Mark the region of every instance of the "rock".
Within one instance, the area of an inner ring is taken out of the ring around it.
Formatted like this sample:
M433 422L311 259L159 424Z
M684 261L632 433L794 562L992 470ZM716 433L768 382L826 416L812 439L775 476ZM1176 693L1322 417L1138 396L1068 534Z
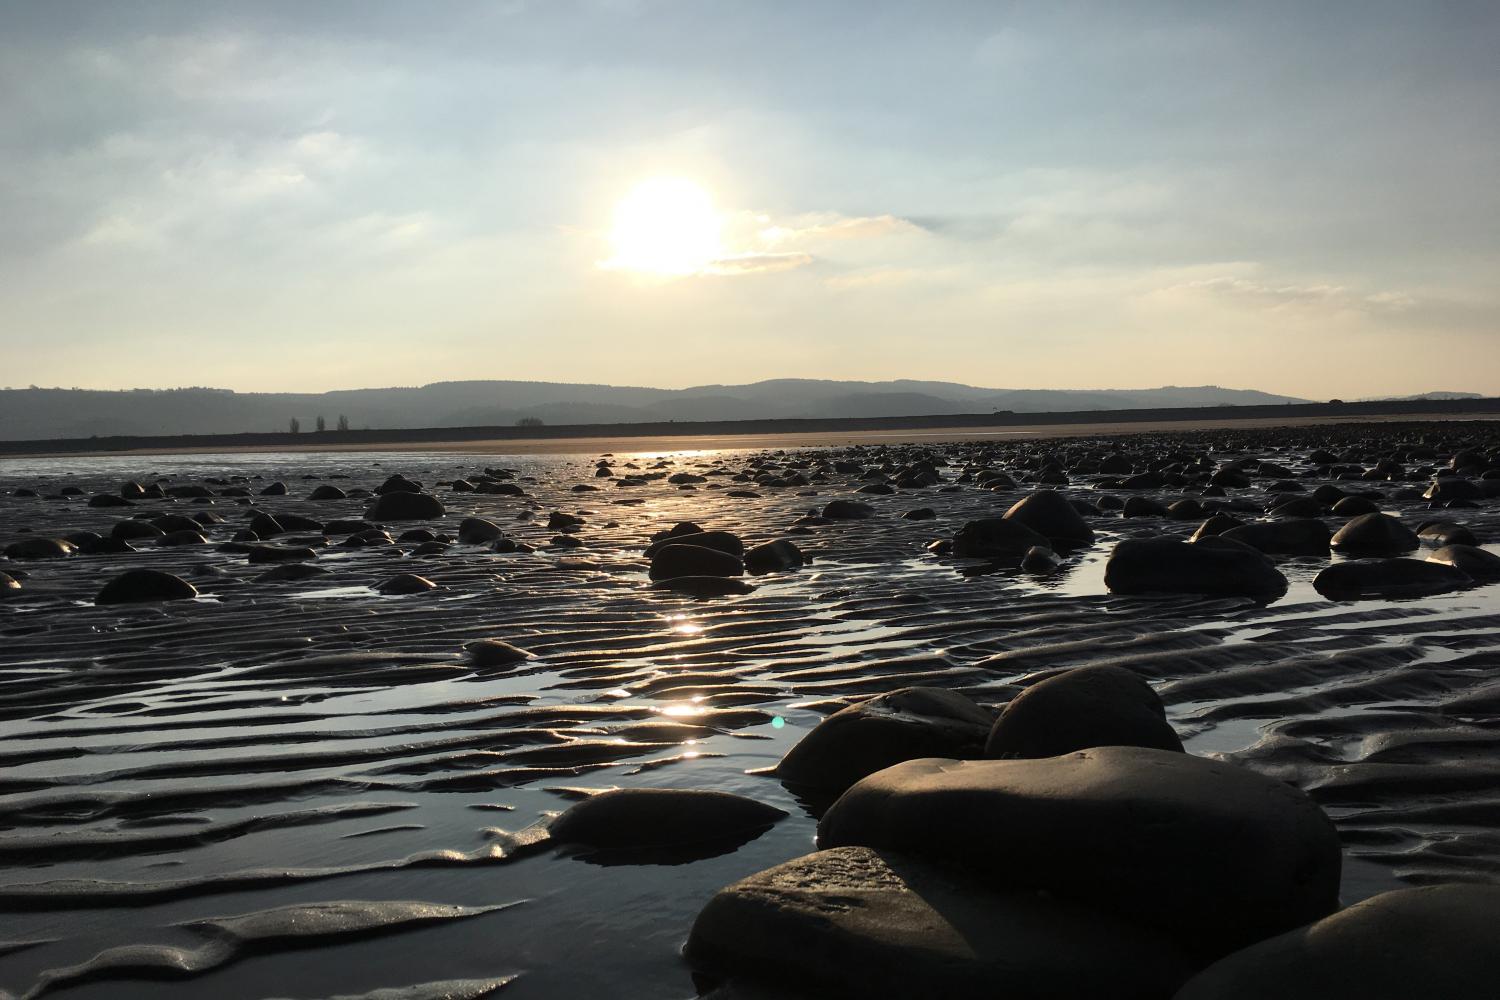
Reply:
M658 549L652 558L649 575L653 581L683 576L710 576L729 577L743 575L745 565L738 557L715 549L675 542Z
M347 498L345 491L335 486L325 484L317 487L310 493L308 499L312 501L332 501L343 500Z
M1287 588L1286 578L1260 553L1245 547L1222 547L1163 538L1126 539L1117 543L1106 562L1104 582L1112 593L1139 594L1156 592L1269 598L1283 595Z
M1195 542L1206 537L1218 536L1231 529L1243 526L1244 522L1225 513L1215 513L1205 520L1190 539Z
M1018 522L1051 540L1053 548L1065 544L1086 545L1093 542L1094 534L1082 517L1063 495L1052 491L1037 491L1020 500L1007 511L1004 517Z
M554 510L549 516L547 524L547 530L565 532L576 530L584 526L585 520L581 517Z
M441 518L447 512L438 497L418 492L398 490L379 495L366 512L366 518L378 521L420 520Z
M115 523L111 529L109 536L126 540L141 539L154 539L165 533L155 525L143 520L127 519Z
M1445 1000L1488 1000L1496 996L1500 973L1500 941L1495 928L1500 918L1500 885L1448 884L1384 892L1307 926L1255 944L1214 964L1184 985L1173 1000L1413 1000L1430 997Z
M749 798L720 791L637 787L609 790L580 801L554 820L548 829L555 842L602 848L631 848L664 847L736 838L750 832L763 831L787 815L784 811Z
M120 496L109 494L98 494L89 499L87 506L91 508L108 508L131 507L136 506L133 502Z
M1061 564L1058 555L1049 548L1039 545L1028 549L1021 561L1020 566L1023 571L1038 575L1048 575L1057 571Z
M1419 540L1435 547L1454 545L1478 546L1478 540L1471 530L1465 526L1450 521L1432 521L1423 523L1416 529Z
M504 531L497 525L486 519L475 517L470 517L462 520L458 529L458 544L475 545L491 543L504 536Z
M1346 561L1329 566L1318 573L1313 582L1314 588L1321 594L1333 600L1349 600L1374 597L1408 597L1438 594L1470 586L1474 582L1469 575L1449 562L1401 558Z
M669 536L655 541L647 548L645 553L648 558L653 556L662 548L669 544L688 544L717 550L738 557L744 556L745 548L740 537L728 531L702 531L695 533L687 533Z
M1167 720L1162 700L1145 680L1126 668L1105 665L1075 668L1038 682L1010 701L990 732L984 752L988 758L1049 758L1101 746L1132 746L1182 752L1181 741Z
M168 532L155 539L156 545L163 547L173 547L206 545L208 540L200 531L184 529L182 530Z
M317 520L286 512L284 512L277 519L284 531L298 531L321 532L325 529L322 523Z
M1445 476L1433 482L1423 495L1425 499L1437 502L1444 502L1452 500L1475 500L1484 498L1483 490L1475 483L1467 479L1454 476Z
M1133 747L1102 747L1062 756L1028 760L913 760L873 774L849 789L822 818L817 835L821 848L856 845L899 851L965 868L978 880L996 886L1043 890L1155 926L1205 956L1220 955L1327 915L1337 907L1342 848L1335 827L1309 797L1292 786L1236 765L1174 752Z
M4 572L0 572L0 599L11 597L21 592L23 588L21 582L14 577Z
M1335 502L1332 507L1332 513L1337 516L1351 518L1365 514L1376 513L1380 511L1378 504L1365 497L1352 495L1343 497Z
M1005 518L985 518L967 522L955 534L951 553L959 558L1010 559L1019 558L1035 547L1051 549L1051 540L1018 520Z
M272 515L262 512L256 514L251 520L248 526L249 530L260 538L268 538L286 532L285 527Z
M110 581L99 591L95 599L95 605L112 605L189 599L198 596L198 590L187 582L169 573L147 569L132 569L121 574Z
M376 496L383 496L402 492L406 493L420 494L422 490L422 484L408 479L401 475L397 474L391 476L380 486L373 491Z
M1168 513L1168 508L1156 500L1136 494L1127 498L1122 511L1122 516L1126 518L1149 517L1166 517Z
M1454 544L1441 547L1428 556L1428 561L1452 566L1476 580L1488 580L1500 578L1500 555L1475 546Z
M1189 497L1174 502L1167 507L1167 516L1175 520L1182 520L1189 521L1203 518L1205 511L1203 504L1198 499Z
M27 560L63 558L77 554L77 547L66 540L53 538L30 538L11 544L5 548L4 553L7 558L19 560Z
M435 589L437 585L429 579L415 574L404 573L393 577L377 585L374 589L385 595L407 595ZM395 493L387 494L387 496L400 495Z
M847 847L806 855L743 879L717 892L694 922L683 954L706 978L791 987L817 997L906 998L913 1000L1157 1000L1168 996L1192 972L1192 962L1162 934L1074 903L1027 890L996 891L973 886L967 879L893 852ZM749 996L786 996L779 989L772 993Z
M509 666L531 659L534 654L504 641L491 639L469 641L462 648L476 666L485 667Z
M259 491L259 495L264 496L283 496L288 494L288 487L284 482L276 481L268 485Z
M994 720L993 714L960 694L940 688L912 687L889 692L844 708L824 719L788 752L774 770L779 779L793 785L804 785L836 794L861 779L894 764L922 757L980 757Z
M1345 554L1376 556L1396 555L1418 548L1420 543L1416 534L1398 519L1380 512L1358 515L1348 522L1333 535L1330 545L1333 549Z
M752 547L745 554L744 560L746 569L753 574L763 574L794 569L803 566L807 560L799 547L789 540L780 539Z
M825 505L821 512L823 517L836 520L861 519L867 519L875 516L875 508L868 504L857 501L845 499L836 499Z
M1330 544L1330 531L1323 522L1314 518L1291 518L1283 520L1251 523L1223 531L1219 537L1242 542L1265 554L1301 556L1327 556Z
M653 590L669 591L689 596L703 598L726 596L738 596L753 593L757 588L746 581L732 577L687 575L654 581L651 586Z
M899 516L904 520L930 520L937 518L937 512L932 507L924 507L907 510Z

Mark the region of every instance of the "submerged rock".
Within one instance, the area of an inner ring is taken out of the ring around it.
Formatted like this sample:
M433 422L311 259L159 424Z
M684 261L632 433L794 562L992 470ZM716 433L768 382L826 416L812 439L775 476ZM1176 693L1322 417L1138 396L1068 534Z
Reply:
M1123 594L1172 593L1270 598L1285 594L1287 579L1259 552L1241 544L1211 545L1206 543L1215 536L1209 536L1205 540L1191 543L1166 538L1126 539L1117 543L1106 562L1104 581L1110 591Z
M132 569L121 574L110 581L100 590L95 599L96 605L108 605L189 599L198 596L198 590L191 584L172 574L149 569Z
M875 516L875 508L868 504L858 501L843 499L836 499L826 504L822 510L822 516L829 519L866 519Z
M981 756L995 716L959 693L938 688L912 687L889 692L839 710L822 721L788 752L774 770L778 778L790 784L811 786L832 793L841 792L862 778L897 763L922 757Z
M725 596L738 596L752 593L757 589L755 585L743 580L732 577L687 575L655 581L651 586L653 590L668 591L694 597L706 598Z
M1251 946L1220 961L1187 982L1173 1000L1414 1000L1428 997L1446 1000L1492 1000L1500 983L1500 938L1495 927L1500 918L1500 885L1450 884L1386 891L1314 923Z
M845 847L811 854L752 875L717 892L694 922L684 952L689 962L708 978L787 987L819 997L926 998L937 1000L1054 1000L1108 997L1112 1000L1158 1000L1169 995L1192 972L1192 962L1162 934L1079 904L1029 890L998 891L974 886L968 879L900 854L861 847Z
M732 838L744 833L768 828L788 814L783 810L743 796L712 790L636 787L616 789L593 795L569 808L550 824L549 831L554 842L604 848L662 847Z
M508 666L531 659L534 655L528 651L504 641L493 639L484 639L466 642L462 648L476 666L485 667Z
M1044 890L1154 925L1205 955L1223 954L1323 916L1337 908L1342 848L1334 826L1311 799L1292 786L1232 764L1167 751L1129 747L1104 747L1062 756L1030 760L913 760L873 774L849 789L822 818L817 835L820 847L859 845L890 849L965 868L990 885Z
M1160 698L1147 682L1128 669L1112 666L1094 666L1071 669L1030 686L1008 704L990 732L985 748L986 758L1033 758L1052 757L1100 746L1135 746L1182 752L1182 743L1168 721Z

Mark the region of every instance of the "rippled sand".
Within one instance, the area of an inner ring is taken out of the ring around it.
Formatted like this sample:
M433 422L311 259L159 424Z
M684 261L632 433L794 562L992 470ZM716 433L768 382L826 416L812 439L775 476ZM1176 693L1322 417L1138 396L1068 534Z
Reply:
M138 510L88 509L81 498L45 499L64 486L114 493L125 479L206 482L217 492L285 480L290 496L142 502L142 510L222 515L208 537L220 543L243 525L247 507L326 520L362 517L366 502L303 500L318 483L371 488L396 471L436 489L450 516L427 527L453 531L460 516L487 516L538 551L503 555L473 545L415 558L412 543L347 549L312 532L326 576L290 583L256 582L267 568L211 545L0 565L28 572L21 594L0 602L0 990L84 997L324 997L420 986L403 997L690 997L695 991L677 952L693 915L720 885L811 849L815 820L789 790L759 774L817 721L849 700L912 684L948 686L998 705L1036 673L1101 661L1126 664L1157 685L1190 752L1223 753L1304 787L1333 815L1346 842L1345 901L1403 883L1500 878L1500 586L1417 600L1329 603L1309 583L1327 559L1281 559L1292 590L1268 607L1244 599L1121 598L1103 592L1102 563L1117 537L1191 533L1196 523L1097 517L1099 542L1045 580L930 555L924 547L972 518L997 515L1033 486L996 492L956 481L967 462L1025 477L1042 452L1064 458L1124 447L1143 453L1256 454L1303 473L1303 455L1333 434L1374 450L1427 435L1500 441L1489 425L1359 430L1223 431L1099 441L979 443L830 451L615 455L616 470L660 477L627 489L594 477L594 455L473 456L435 453L127 457L0 461L0 541L108 526ZM622 785L725 788L782 807L793 815L739 850L695 860L591 857L528 844L527 828L589 789ZM641 550L653 533L684 519L740 533L750 543L791 536L815 561L801 570L757 578L753 595L700 601L648 590ZM945 486L863 497L879 516L792 529L806 512L865 484L857 474L817 472L829 460L898 465L920 454L946 456ZM199 599L158 605L96 608L91 597L115 572L138 566L166 569L195 583ZM460 646L478 638L502 638L537 654L515 670L475 671ZM490 466L515 470L525 497L453 493L440 485ZM1420 521L1426 501L1394 498L1425 483L1347 483L1387 493L1386 509ZM546 518L554 509L582 516L579 548L552 548ZM383 598L370 587L399 572L422 573L440 590ZM1443 515L1500 538L1494 501ZM807 487L731 481L742 471L809 476ZM664 481L678 471L722 474L686 491ZM1269 496L1268 479L1230 496L1257 506ZM1092 500L1097 475L1075 475L1067 491ZM934 507L936 520L901 520L914 507Z

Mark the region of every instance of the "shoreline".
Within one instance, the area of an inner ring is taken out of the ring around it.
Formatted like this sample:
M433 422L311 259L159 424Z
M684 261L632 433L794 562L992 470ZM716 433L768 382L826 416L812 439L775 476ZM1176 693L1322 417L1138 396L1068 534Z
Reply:
M749 449L846 447L860 445L932 444L941 442L1012 441L1186 431L1255 429L1426 422L1500 422L1500 413L1436 412L1268 417L1235 417L1016 424L1003 426L955 425L856 429L778 430L736 433L631 434L622 433L581 436L498 437L481 439L439 439L367 440L318 443L232 443L114 448L11 450L0 440L0 461L11 459L114 457L136 455L247 454L312 454L394 452L427 452L486 455L594 454L604 452L650 454Z

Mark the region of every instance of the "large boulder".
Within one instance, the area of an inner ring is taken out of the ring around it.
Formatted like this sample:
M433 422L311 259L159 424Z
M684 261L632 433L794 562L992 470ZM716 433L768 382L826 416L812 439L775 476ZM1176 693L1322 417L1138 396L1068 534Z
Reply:
M938 688L912 687L889 692L841 709L823 720L786 754L776 768L776 775L787 784L807 786L837 795L861 779L894 764L923 757L950 757L981 756L995 716L959 693Z
M1048 758L1100 746L1135 746L1182 752L1182 743L1168 721L1160 698L1146 681L1126 668L1105 665L1076 668L1038 682L1010 701L990 732L985 748L986 758Z
M662 847L734 838L762 831L788 815L783 810L743 796L715 790L636 787L610 790L589 797L569 808L551 823L549 830L553 841L602 848Z
M1397 518L1380 512L1358 515L1350 520L1333 535L1330 544L1333 549L1342 553L1361 556L1393 556L1418 548L1420 543L1416 534Z
M699 532L670 535L665 538L654 540L645 553L648 558L654 556L657 551L669 544L685 544L714 549L738 557L744 556L745 549L742 539L733 533L725 531L701 531Z
M438 498L429 494L400 489L380 494L366 511L366 518L377 521L422 520L441 518L447 512Z
M1342 851L1335 827L1309 797L1292 786L1229 763L1167 751L1130 747L1104 747L1062 756L1029 760L914 760L871 775L848 790L823 817L817 834L820 847L859 845L890 849L967 868L980 880L996 886L1045 890L1160 927L1205 955L1220 955L1324 916L1336 909Z
M1313 582L1314 588L1321 594L1333 600L1350 600L1375 597L1401 597L1424 596L1447 592L1469 586L1474 580L1466 573L1449 562L1406 558L1351 560L1330 565L1318 573Z
M683 953L707 980L775 988L764 996L783 996L787 987L809 996L851 998L900 997L927 1000L1048 1000L1109 997L1113 1000L1161 1000L1192 973L1190 958L1161 933L1078 904L1031 890L998 891L975 886L966 878L894 852L848 847L812 853L753 875L718 891L695 920Z
M1003 516L1018 522L1051 540L1053 547L1072 545L1086 545L1093 542L1094 534L1077 510L1062 494L1047 489L1030 494L1014 504Z
M955 534L952 547L952 555L963 558L1004 559L1019 559L1034 547L1051 548L1051 540L1018 520L1003 518L986 518L967 522Z
M649 573L650 579L656 581L688 576L707 576L726 577L741 576L744 571L744 564L740 558L717 549L675 542L657 550L652 557Z
M131 569L117 576L104 585L95 598L96 605L156 602L195 598L199 592L193 585L169 573L148 569Z
M1255 522L1231 528L1221 533L1219 537L1242 542L1265 554L1300 556L1327 556L1330 544L1330 531L1322 521L1315 518L1292 518L1275 521Z
M1173 1000L1413 1000L1430 997L1445 1000L1490 1000L1500 994L1500 885L1449 884L1387 891L1316 922L1246 948L1214 964L1188 982Z
M13 543L5 548L4 555L8 558L18 560L64 558L76 554L77 546L63 539L53 538L30 538Z
M1265 556L1243 544L1209 544L1216 536L1207 536L1203 541L1190 543L1168 538L1126 539L1117 543L1106 562L1104 581L1110 591L1123 594L1170 593L1227 596L1236 595L1260 598L1279 597L1287 590L1287 580Z

